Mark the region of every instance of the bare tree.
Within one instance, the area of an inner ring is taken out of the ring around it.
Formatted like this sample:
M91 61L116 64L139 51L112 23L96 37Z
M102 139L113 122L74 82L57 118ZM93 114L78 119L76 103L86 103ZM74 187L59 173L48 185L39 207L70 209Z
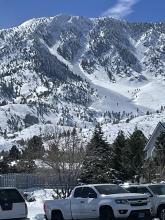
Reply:
M143 182L145 182L149 183L154 181L154 182L156 181L156 177L157 169L155 162L153 158L151 158L149 159L144 161L143 167L142 168L142 172Z
M75 127L73 130L69 130L61 133L58 129L54 132L53 139L49 141L48 149L47 150L44 158L43 159L45 164L47 164L53 171L57 176L59 185L62 186L61 189L57 189L56 192L59 197L67 196L72 188L72 186L76 184L82 165L84 158L85 153L84 152L84 147L82 139L81 139L77 133Z

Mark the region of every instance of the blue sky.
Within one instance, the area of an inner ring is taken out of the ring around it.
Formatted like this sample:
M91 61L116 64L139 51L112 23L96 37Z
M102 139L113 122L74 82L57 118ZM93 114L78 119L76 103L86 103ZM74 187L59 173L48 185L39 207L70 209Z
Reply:
M88 17L92 17L107 16L114 17L131 21L149 21L147 22L154 21L152 22L159 21L165 21L165 0L0 0L0 28L6 28L16 26L27 20L31 18L50 16L54 16L57 14L61 13L73 15L80 15Z

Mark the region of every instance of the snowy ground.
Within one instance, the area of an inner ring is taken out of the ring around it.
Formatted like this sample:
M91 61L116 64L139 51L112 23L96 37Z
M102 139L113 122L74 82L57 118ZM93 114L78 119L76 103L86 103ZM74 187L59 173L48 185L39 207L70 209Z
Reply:
M59 60L67 65L75 74L79 75L88 82L94 90L99 95L98 98L93 97L93 101L89 107L87 108L97 113L96 116L97 121L103 124L103 130L109 143L112 143L121 129L127 135L131 134L134 131L135 127L142 130L148 139L159 122L165 122L165 108L160 112L161 106L165 107L165 82L163 78L153 79L150 73L144 72L144 75L148 80L141 82L135 80L131 81L125 78L117 80L116 83L110 82L106 73L103 69L99 69L93 74L87 74L80 66L81 59L78 59L73 65L60 56L57 52L58 43L52 48L48 48L52 54L56 56ZM19 145L20 141L29 139L36 135L42 134L44 137L46 132L51 133L62 115L57 115L52 112L44 116L44 121L48 121L53 124L41 124L43 123L36 124L15 133L8 133L6 138L4 135L0 134L0 150L9 150L14 144ZM12 119L13 114L17 118L21 118L22 121L27 114L37 116L36 109L32 109L25 104L20 104L9 104L0 108L1 128L3 132L8 126L8 120ZM67 104L71 115L75 117L76 123L78 128L82 128L83 136L85 141L90 139L94 128L94 122L93 124L75 116L75 110L77 107L71 104ZM126 119L119 122L119 124L113 124L108 122L109 118L105 119L103 115L106 111L115 112L123 112L132 114L137 117L133 119L128 123L126 123ZM46 91L44 86L40 83L36 90L38 93ZM25 84L22 88L22 94L29 93ZM63 126L64 127L59 129L62 129L68 130L72 128ZM84 109L80 105L80 109L83 113ZM146 115L147 111L151 113L150 115ZM58 106L63 105L63 103Z
M42 208L42 203L37 203L36 202L29 204L28 207L29 212L28 217L30 220L45 220L44 215L43 206Z

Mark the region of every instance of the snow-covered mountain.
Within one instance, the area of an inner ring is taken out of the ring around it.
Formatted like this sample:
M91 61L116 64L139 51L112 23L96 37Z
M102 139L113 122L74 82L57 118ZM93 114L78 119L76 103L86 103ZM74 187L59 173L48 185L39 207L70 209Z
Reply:
M156 123L160 120L165 120L165 98L165 23L130 23L110 18L106 18L90 19L82 17L76 17L65 15L59 15L57 16L48 18L32 19L15 28L0 30L0 138L1 148L5 148L8 144L20 139L29 137L35 134L39 134L49 127L58 126L66 128L75 126L85 130L92 129L97 122L101 122L110 142L112 141L118 130L122 129L129 133L137 124L143 129L147 136L152 132Z

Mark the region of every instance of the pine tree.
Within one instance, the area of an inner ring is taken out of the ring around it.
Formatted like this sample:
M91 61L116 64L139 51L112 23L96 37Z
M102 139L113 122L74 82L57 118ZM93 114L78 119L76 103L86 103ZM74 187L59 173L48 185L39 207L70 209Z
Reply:
M135 130L131 136L129 137L128 142L128 147L129 153L128 158L128 162L130 165L130 169L128 174L129 176L129 178L133 178L136 174L139 178L142 173L142 168L144 161L144 149L147 142L147 140L142 131L135 128Z
M18 148L14 145L13 145L9 152L9 158L13 160L18 160L20 158L21 154Z
M28 140L27 145L28 146L24 149L23 153L23 157L27 159L41 159L44 154L44 148L42 140L42 138L37 136L34 136L32 139Z
M9 173L10 167L9 169L8 161L4 159L1 161L0 162L0 174L5 174Z
M116 178L114 170L112 168L112 150L108 143L104 140L102 131L100 125L97 125L94 131L93 137L87 145L86 154L85 160L82 167L82 171L80 177L81 181L85 183L108 183L112 181L112 179Z
M126 151L126 141L127 141L124 135L123 131L119 131L118 135L113 144L113 157L112 162L113 160L113 166L114 170L118 171L119 176L118 178L122 180L128 179L127 178L127 174L126 165L127 161L126 154L127 156Z

